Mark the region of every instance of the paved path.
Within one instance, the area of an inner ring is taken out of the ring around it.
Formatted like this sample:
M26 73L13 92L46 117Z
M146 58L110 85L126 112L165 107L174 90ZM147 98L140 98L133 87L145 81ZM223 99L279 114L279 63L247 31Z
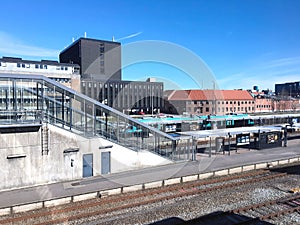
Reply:
M59 198L84 193L93 192L138 184L146 183L154 181L164 180L169 178L201 173L235 167L244 165L290 158L300 156L300 140L290 140L287 147L259 150L253 150L239 149L237 153L233 150L230 156L221 154L209 156L207 155L198 155L197 161L184 162L168 165L131 171L128 171L120 173L88 178L69 182L64 182L25 188L0 192L0 208L8 207L10 206L35 202L42 200L48 200L54 198Z

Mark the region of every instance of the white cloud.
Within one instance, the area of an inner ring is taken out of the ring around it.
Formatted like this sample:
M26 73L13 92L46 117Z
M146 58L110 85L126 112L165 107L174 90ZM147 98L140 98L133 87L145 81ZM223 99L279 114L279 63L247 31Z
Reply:
M119 41L132 38L137 36L141 34L142 34L142 32L138 32L133 34L120 38L115 40L115 41Z
M59 50L45 48L32 45L23 43L24 42L20 40L6 33L7 32L0 31L0 55L9 56L17 56L21 57L26 56L37 57L58 58Z
M259 89L266 89L275 90L275 84L282 83L300 81L300 73L288 74L277 76L271 73L259 73L254 75L249 73L244 73L244 76L241 76L241 74L232 75L228 76L224 79L222 79L218 80L218 83L221 89L236 89L240 88L245 89L251 89L255 85L259 86Z
M300 64L300 57L289 57L287 58L283 58L269 61L269 62L264 63L263 68L270 69L270 68L274 68L290 66L299 66Z
M292 82L300 81L300 57L291 57L287 58L281 58L273 60L268 60L263 63L259 63L251 68L247 68L243 71L239 73L227 75L225 78L218 79L219 86L224 89L238 89L236 88L251 89L255 85L259 86L259 89L268 89L275 90L275 84L281 83Z

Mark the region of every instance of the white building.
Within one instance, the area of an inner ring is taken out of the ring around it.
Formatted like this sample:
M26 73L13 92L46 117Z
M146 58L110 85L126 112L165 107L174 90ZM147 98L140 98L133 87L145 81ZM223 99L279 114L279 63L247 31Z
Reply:
M29 60L23 60L22 58L6 57L2 57L0 60L0 74L20 74L21 77L22 74L33 75L42 75L52 79L63 84L68 87L73 89L80 92L80 69L79 65L75 64L64 63L60 63L56 61L48 60L35 61Z

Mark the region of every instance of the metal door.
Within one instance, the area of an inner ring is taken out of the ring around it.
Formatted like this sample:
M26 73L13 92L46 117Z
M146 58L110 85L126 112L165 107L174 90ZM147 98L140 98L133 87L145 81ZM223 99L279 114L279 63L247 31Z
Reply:
M93 154L84 154L83 157L83 177L88 177L93 176Z
M101 155L101 174L107 174L111 172L111 167L110 162L111 164L111 159L110 152L102 152Z

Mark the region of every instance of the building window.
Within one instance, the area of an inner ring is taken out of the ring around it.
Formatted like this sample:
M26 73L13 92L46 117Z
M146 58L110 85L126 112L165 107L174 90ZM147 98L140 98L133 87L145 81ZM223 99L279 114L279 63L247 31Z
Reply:
M39 67L39 65L37 64L35 64L35 68L38 69Z
M104 47L104 43L100 43L100 48L99 46L100 53L104 53L104 49L105 51Z
M22 68L25 68L25 64L22 64Z
M17 67L21 67L20 63L17 63Z

